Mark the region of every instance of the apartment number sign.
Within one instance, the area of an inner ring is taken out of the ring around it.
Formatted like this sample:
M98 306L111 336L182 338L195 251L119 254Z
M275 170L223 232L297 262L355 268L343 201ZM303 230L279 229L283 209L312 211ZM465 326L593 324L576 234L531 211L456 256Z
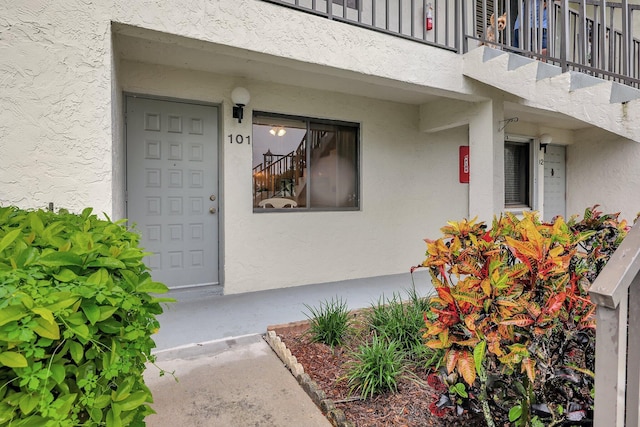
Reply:
M250 135L242 136L244 135L238 134L234 135L229 133L228 137L229 139L229 143L234 144L232 143L241 144L245 144L245 140L248 145L250 145L250 139L251 139Z

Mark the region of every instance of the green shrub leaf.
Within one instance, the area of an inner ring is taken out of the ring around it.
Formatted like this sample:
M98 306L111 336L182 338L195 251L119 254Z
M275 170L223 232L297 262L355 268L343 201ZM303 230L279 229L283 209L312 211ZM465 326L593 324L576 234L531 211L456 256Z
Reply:
M159 282L147 281L138 285L136 289L137 292L150 293L164 293L168 292L167 286Z
M38 263L45 266L50 267L75 266L82 266L82 259L76 254L68 252L53 252L39 258Z
M55 294L51 295L49 299L55 301L55 302L46 306L47 309L53 312L67 308L73 305L79 301L80 297L68 297L73 294L65 292L55 293Z
M60 364L54 364L51 364L50 368L51 376L57 384L59 384L63 382L65 378L66 375L64 366Z
M92 325L93 325L100 320L100 310L98 306L94 304L88 304L90 305L83 306L81 307L86 317Z
M111 397L114 402L119 402L125 399L130 396L130 392L134 383L128 379L118 386L120 387L116 390L111 393Z
M20 229L16 229L6 234L0 241L0 253L1 253L11 244L15 241L22 232L22 230Z
M128 396L126 399L121 402L117 403L122 411L129 411L135 409L146 402L149 397L149 393L145 391L137 391Z
M1 326L12 321L19 320L27 314L27 309L22 306L9 306L0 310L0 326Z
M74 325L76 326L69 325L69 329L82 338L87 339L89 336L89 328L84 324L80 324L82 325Z
M106 426L109 427L122 427L123 425L120 416L120 414L116 415L115 414L115 410L114 406L117 404L113 404L111 409L107 412L106 422Z
M109 279L109 275L108 271L103 268L100 268L100 269L88 277L87 282L88 284L95 285L99 287L103 286L107 284Z
M29 215L30 221L30 225L33 231L41 235L44 230L44 224L42 220L39 216L37 212L31 212Z
M22 354L15 352L7 351L0 354L0 363L8 367L15 368L23 368L28 366L27 360Z
M64 268L57 273L54 273L53 276L58 280L61 282L65 283L70 282L76 278L77 277L78 277L74 272L68 269Z
M69 349L69 351L73 360L76 364L79 364L82 360L84 355L84 351L83 346L79 343L75 341L68 341Z
M72 393L74 394L67 394L60 397L51 405L56 407L56 412L59 414L67 414L69 413L76 398L78 394Z
M121 261L115 258L107 257L101 257L89 263L87 267L102 267L112 269L124 269L126 268L125 264Z
M25 394L20 398L19 403L19 407L23 414L27 415L33 411L37 406L40 400L40 395L36 393L33 394L29 393L30 394Z
M14 418L14 407L11 406L3 402L0 402L0 424L3 424L8 422Z
M60 333L58 324L55 321L51 323L47 320L43 318L38 318L34 320L37 324L37 326L33 327L33 331L42 337L52 339L57 341L60 337Z
M55 320L53 314L49 309L42 307L35 307L31 309L31 311L39 315L44 319L51 323L55 323Z
M98 307L100 312L98 319L99 323L107 319L112 316L112 314L116 312L118 309L118 307L108 306L100 306Z

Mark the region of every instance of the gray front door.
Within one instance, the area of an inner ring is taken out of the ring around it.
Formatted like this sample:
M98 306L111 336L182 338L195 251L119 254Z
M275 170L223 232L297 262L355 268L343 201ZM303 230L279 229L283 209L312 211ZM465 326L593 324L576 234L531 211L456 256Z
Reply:
M566 189L566 175L565 152L565 147L557 145L547 145L544 157L544 201L543 212L545 221L551 221L555 216L560 215L566 218L566 199L565 195Z
M219 283L218 258L218 107L190 103L126 96L127 192L127 213L129 221L141 234L141 246L153 254L145 258L145 263L151 268L153 279L164 283L171 288Z

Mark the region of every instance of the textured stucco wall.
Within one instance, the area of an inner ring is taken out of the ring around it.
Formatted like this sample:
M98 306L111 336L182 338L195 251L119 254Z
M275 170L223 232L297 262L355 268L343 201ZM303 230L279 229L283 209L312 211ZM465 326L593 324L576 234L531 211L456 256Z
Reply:
M567 147L567 214L582 214L585 208L597 204L601 205L600 210L604 212L621 212L621 218L633 221L640 210L640 144L627 140L611 137L594 136L591 132L582 131L576 134L576 144Z
M111 68L110 51L111 35L109 19L103 6L79 1L54 2L40 1L2 2L0 18L0 156L2 163L0 170L0 203L18 205L24 207L45 207L51 201L56 206L79 210L86 206L93 206L97 212L111 213L112 195L112 175Z
M467 185L457 183L458 146L466 144L468 133L464 127L428 135L418 131L418 107L301 88L244 80L242 84L251 92L250 108L244 113L249 117L252 109L350 121L361 123L361 207L359 212L321 212L253 213L251 172L252 166L251 145L226 144L226 136L222 141L223 170L221 174L222 230L224 234L224 259L225 293L233 293L319 282L406 272L411 265L421 262L425 251L424 237L438 237L439 229L448 220L467 216ZM129 62L121 64L121 82L125 91L174 96L220 103L226 111L222 118L223 135L234 133L251 134L251 123L247 119L241 124L230 118L230 92L238 81L229 77Z

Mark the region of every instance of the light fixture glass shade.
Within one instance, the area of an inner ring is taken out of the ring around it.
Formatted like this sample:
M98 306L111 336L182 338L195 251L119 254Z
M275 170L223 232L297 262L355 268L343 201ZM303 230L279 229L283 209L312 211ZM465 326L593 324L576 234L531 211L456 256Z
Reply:
M283 127L281 126L277 126L279 127L272 127L269 131L270 134L274 136L284 136L286 133L286 129Z
M541 134L539 138L541 144L546 145L551 143L552 141L552 136L548 134L544 133L545 134Z
M237 87L232 90L231 96L232 102L236 105L241 105L243 106L248 104L250 100L250 95L247 89L241 87Z

